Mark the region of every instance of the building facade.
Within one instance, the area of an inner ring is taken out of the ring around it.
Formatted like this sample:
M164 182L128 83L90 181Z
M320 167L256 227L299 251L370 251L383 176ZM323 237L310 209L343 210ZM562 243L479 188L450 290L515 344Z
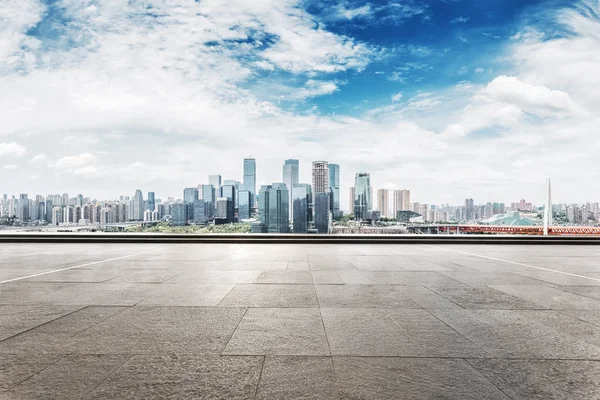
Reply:
M355 179L354 213L355 220L360 221L369 219L369 215L368 213L372 211L372 188L370 182L370 174L365 172L361 173L356 173Z
M283 181L286 185L288 189L290 195L290 199L289 204L292 204L293 201L292 196L292 190L295 184L299 183L299 160L295 159L289 159L284 162L282 174ZM289 220L292 221L293 219L293 207L289 207Z

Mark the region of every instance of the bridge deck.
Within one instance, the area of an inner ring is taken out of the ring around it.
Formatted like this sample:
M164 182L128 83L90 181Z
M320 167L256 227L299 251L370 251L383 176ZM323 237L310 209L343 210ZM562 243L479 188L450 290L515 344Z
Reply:
M449 398L464 399L548 398L600 399L600 246L556 246L309 244L38 244L3 243L0 247L0 399L69 398L113 398L334 399Z

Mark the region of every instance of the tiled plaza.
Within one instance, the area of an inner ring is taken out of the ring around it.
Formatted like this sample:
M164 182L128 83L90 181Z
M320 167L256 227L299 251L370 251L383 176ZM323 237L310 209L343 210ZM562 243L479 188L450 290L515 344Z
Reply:
M221 399L600 399L600 246L431 245L324 244L0 244L0 399L151 399L156 398Z

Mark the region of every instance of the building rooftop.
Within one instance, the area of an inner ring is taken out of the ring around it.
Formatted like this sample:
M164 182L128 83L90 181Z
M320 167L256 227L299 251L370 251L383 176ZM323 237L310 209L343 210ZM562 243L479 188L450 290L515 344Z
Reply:
M600 398L600 273L599 246L363 244L5 244L0 245L0 399L71 398L102 399L154 398L267 399L393 399L450 398L463 399Z

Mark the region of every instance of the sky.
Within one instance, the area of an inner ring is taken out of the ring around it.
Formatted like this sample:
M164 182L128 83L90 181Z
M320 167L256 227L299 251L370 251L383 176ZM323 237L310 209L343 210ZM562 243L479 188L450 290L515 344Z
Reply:
M221 174L224 179L242 180L243 157L252 156L257 160L257 185L281 181L284 159L300 159L300 181L310 183L311 162L318 159L340 164L343 209L356 172L369 172L374 188L411 189L412 202L461 204L467 196L477 203L492 201L515 202L522 198L542 204L545 177L552 177L553 202L600 201L600 0L390 0L386 1L252 0L0 0L0 193L80 193L98 199L111 199L141 191L155 191L158 198L182 197L183 188L208 182L208 174Z

